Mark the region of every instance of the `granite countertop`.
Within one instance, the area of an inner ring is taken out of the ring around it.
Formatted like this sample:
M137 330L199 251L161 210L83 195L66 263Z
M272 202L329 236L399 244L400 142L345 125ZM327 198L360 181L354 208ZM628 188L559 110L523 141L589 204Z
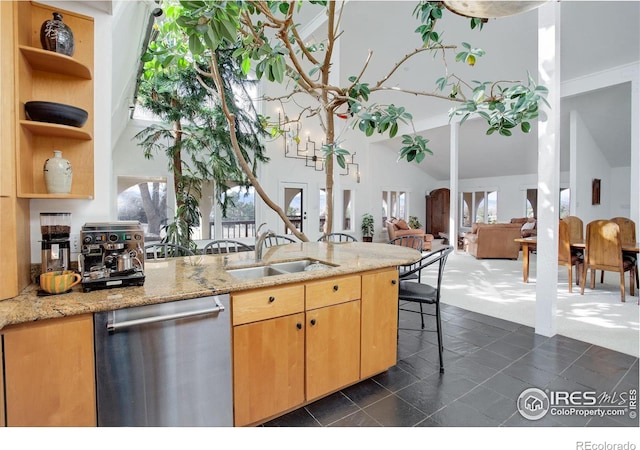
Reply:
M373 243L329 243L305 242L265 249L262 263L255 264L254 252L245 252L226 255L206 255L145 262L145 281L143 286L116 288L83 292L81 285L77 285L69 293L47 296L38 296L39 285L31 284L16 297L0 301L0 329L8 325L130 307L206 296L343 275L396 266L413 262L421 255L414 249L394 245ZM299 259L311 259L337 266L322 270L306 271L247 280L240 280L226 273L225 269L245 267Z

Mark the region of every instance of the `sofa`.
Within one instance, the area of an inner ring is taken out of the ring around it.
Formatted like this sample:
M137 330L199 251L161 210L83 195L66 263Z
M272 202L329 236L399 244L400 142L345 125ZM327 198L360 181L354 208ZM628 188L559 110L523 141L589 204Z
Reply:
M413 229L402 219L398 219L393 217L384 221L388 232L388 241L402 236L417 236L422 238L423 242L423 250L431 250L434 237L432 234L426 234L423 229Z
M478 223L473 224L470 232L464 233L463 244L464 250L477 259L489 258L512 259L518 259L521 245L514 240L521 237L521 223L496 223L492 224Z
M521 227L521 237L525 238L528 237L537 236L537 227L536 229L537 221L535 218L530 218L525 217L521 218L512 218L510 223L518 223Z

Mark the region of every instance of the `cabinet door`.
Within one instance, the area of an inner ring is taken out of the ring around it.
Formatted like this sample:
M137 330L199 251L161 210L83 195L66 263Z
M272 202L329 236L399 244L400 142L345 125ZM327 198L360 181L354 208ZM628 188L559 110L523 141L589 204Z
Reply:
M96 426L96 407L93 332L93 321L92 314L59 319L53 319L4 329L5 382L6 386L6 421L8 426Z
M291 315L233 327L234 405L234 425L241 426L251 424L292 408L304 402L304 313Z
M357 381L360 376L360 300L348 302L306 312L306 355L307 369L306 382L307 402Z
M388 369L396 364L397 360L398 283L398 271L394 269L387 269L368 273L362 276L361 323L361 378L367 378Z

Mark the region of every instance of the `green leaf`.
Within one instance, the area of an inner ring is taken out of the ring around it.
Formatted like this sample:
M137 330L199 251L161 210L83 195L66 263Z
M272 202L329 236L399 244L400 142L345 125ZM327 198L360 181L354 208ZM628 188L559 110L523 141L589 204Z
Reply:
M390 131L389 132L389 137L391 138L395 137L398 131L398 126L397 122L394 122L391 127Z
M241 68L244 75L245 75L249 74L251 67L251 62L250 58L247 57L242 59Z
M521 126L521 130L526 133L528 133L531 129L531 124L528 122L522 122Z
M189 50L195 55L199 55L204 51L204 47L202 43L197 34L193 34L189 36Z

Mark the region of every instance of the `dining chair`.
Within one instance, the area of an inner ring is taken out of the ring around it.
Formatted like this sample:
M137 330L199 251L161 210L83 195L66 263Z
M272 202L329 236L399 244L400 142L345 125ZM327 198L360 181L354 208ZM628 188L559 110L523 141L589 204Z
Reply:
M575 254L571 249L570 240L570 226L565 220L559 220L558 249L558 265L565 266L568 268L568 288L570 293L572 293L573 277L573 267L576 266L576 285L579 285L580 276L583 260L582 255Z
M625 302L624 272L630 271L630 295L634 296L635 280L635 264L628 260L623 258L622 253L620 234L620 228L618 224L609 220L596 220L587 224L586 231L586 240L583 272L580 282L582 296L585 288L587 272L591 268L591 275L590 288L595 289L595 270L611 271L620 273L620 281L621 301Z
M209 242L205 245L202 251L203 254L215 254L236 253L246 251L252 251L253 249L248 245L238 241L227 239L220 239Z
M613 217L611 220L617 223L620 228L620 239L622 244L627 243L632 244L636 244L636 225L633 220L623 217ZM636 288L640 289L639 280L637 259L637 255L635 252L623 251L623 258L625 258L632 262L635 266L636 284ZM601 283L603 283L604 275L604 271L601 274Z
M421 236L413 235L406 235L391 239L391 240L387 241L388 244L397 245L413 248L421 252L424 250L424 242Z
M299 242L294 239L294 238L283 235L277 235L273 234L272 236L271 234L265 237L263 244L263 247L269 247L283 245L291 243Z
M387 242L388 244L397 245L413 248L417 250L421 253L424 251L422 238L416 235L406 235L391 239ZM404 272L412 269L413 265L417 264L416 262L412 265L400 266L399 271L401 279ZM415 279L420 280L420 273L419 271L407 276L405 279Z
M579 217L575 216L567 216L561 220L568 225L569 231L569 237L570 241L575 242L584 240L584 226L583 222Z
M194 256L194 252L187 248L177 244L156 242L145 245L145 259L161 259L184 256Z
M334 232L336 233L331 233L325 234L318 239L318 242L347 243L345 242L357 242L358 240L354 237L348 234L344 233Z
M421 314L421 329L400 327L400 313L398 317L398 330L437 332L440 373L444 373L443 354L443 343L440 304L442 280L445 266L448 256L453 250L453 246L446 246L422 256L419 260L412 264L405 266L405 270L400 270L399 275L400 280L398 297L399 301L398 307L399 311ZM413 281L412 277L416 275L421 279L421 272L434 264L437 266L436 284L432 285ZM435 317L436 330L425 330L424 315ZM436 310L432 313L424 312L423 305L434 305ZM407 308L410 303L418 303L419 311Z

